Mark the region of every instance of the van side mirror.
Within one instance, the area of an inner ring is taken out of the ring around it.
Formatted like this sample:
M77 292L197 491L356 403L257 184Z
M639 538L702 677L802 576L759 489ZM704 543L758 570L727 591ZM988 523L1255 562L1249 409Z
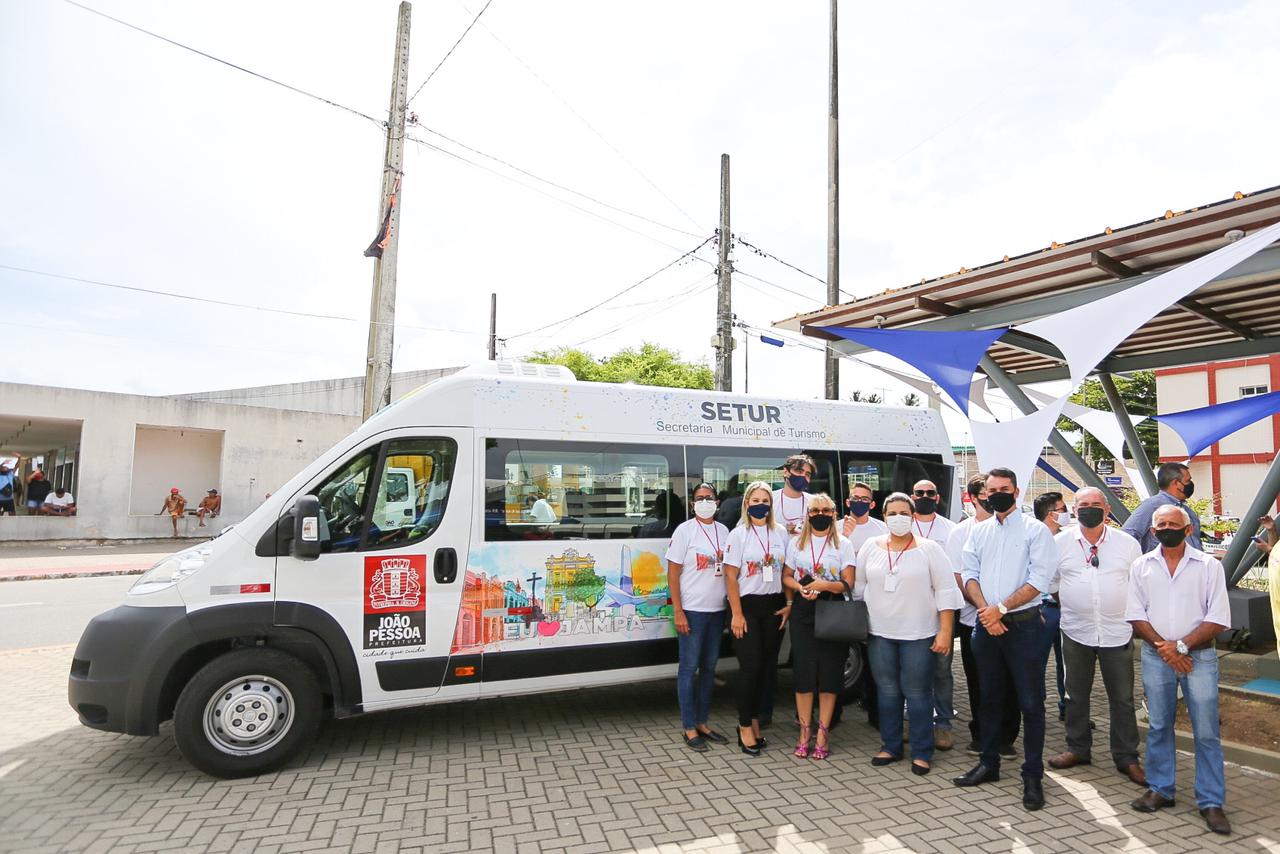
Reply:
M315 560L321 555L320 502L318 497L311 495L303 495L297 499L293 508L293 518L294 532L291 549L293 556L302 560Z

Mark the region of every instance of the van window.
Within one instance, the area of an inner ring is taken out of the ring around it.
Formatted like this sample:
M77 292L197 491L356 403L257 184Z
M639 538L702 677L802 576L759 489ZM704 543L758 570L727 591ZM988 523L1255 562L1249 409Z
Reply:
M949 517L954 475L952 468L942 463L936 455L907 456L855 451L840 451L840 458L844 473L846 496L856 482L864 483L870 487L877 505L872 515L880 518L884 498L893 492L903 492L910 494L915 483L922 479L933 480L939 491L939 512Z
M486 454L486 537L487 541L553 539L606 539L669 536L674 527L687 518L685 503L671 485L683 467L681 448L613 443L488 439Z
M426 538L438 527L445 511L457 450L454 440L447 438L394 439L386 444L381 469L381 475L366 539L366 547L372 549L403 546Z
M786 458L802 450L698 447L692 445L688 450L692 485L700 480L715 486L720 503L716 519L731 529L739 523L741 516L742 495L748 485L755 480L765 480L773 490L783 486L782 468ZM832 454L804 451L815 459L816 471L808 490L813 493L828 493L839 503L840 497L832 488L838 487Z
M367 488L377 455L377 448L366 450L340 468L313 492L320 500L323 524L321 549L326 552L346 552L358 549L364 525L364 512L367 496Z

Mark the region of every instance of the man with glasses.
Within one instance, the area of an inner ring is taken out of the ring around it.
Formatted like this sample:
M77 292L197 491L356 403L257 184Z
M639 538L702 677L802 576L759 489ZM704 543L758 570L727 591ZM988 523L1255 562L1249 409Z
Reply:
M1055 538L1058 554L1058 575L1063 656L1066 667L1066 752L1048 760L1049 767L1060 770L1091 763L1090 701L1096 666L1100 669L1110 709L1110 748L1115 767L1133 782L1144 787L1147 779L1138 759L1139 740L1134 701L1133 629L1125 619L1130 569L1142 553L1136 540L1122 531L1105 525L1111 507L1104 493L1095 487L1086 487L1076 492L1075 505L1079 525L1062 530Z
M1181 463L1164 463L1157 470L1157 485L1161 491L1140 503L1123 526L1123 530L1138 541L1144 554L1151 551L1160 545L1153 533L1153 519L1157 510L1165 506L1177 506L1185 512L1190 520L1191 532L1186 541L1195 549L1203 551L1200 518L1186 503L1191 497L1195 486L1189 468Z
M937 513L939 494L936 486L931 480L923 479L916 482L912 491L915 507L913 517L912 532L918 537L936 542L945 550L951 533L955 527L955 522ZM951 750L955 742L951 731L954 712L953 650L949 650L944 656L940 656L936 662L934 677L934 742L936 750Z

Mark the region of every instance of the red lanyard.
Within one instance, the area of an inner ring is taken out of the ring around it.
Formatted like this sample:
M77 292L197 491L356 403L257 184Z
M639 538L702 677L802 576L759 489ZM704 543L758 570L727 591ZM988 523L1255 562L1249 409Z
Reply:
M715 550L716 559L719 560L722 554L720 548L718 529L716 529L716 538L713 544L710 536L706 533L706 529L708 526L698 522L698 526L707 540L709 544L712 544ZM714 524L710 527L714 527Z
M761 549L764 554L764 565L770 564L771 560L771 549L772 541L771 536L765 541L761 541L758 532L754 529L758 526L752 525L752 532L760 545Z
M804 493L801 494L800 499L802 505L801 514L796 517L791 517L786 514L785 505L786 497L784 493L779 493L779 499L780 508L783 518L788 522L794 522L804 518L805 512L805 503Z
M885 544L889 567L888 571L890 575L895 573L893 556L893 552L890 548L890 540L886 537ZM905 552L910 549L915 537L912 537L912 543L910 543L899 552L899 565Z
M920 531L922 537L926 539L930 539L933 528L937 520L936 514L934 518L931 522L928 533L927 533L920 529L919 522L918 520L913 520L917 530Z
M1085 566L1093 566L1091 558L1098 558L1098 550L1105 542L1107 535L1107 528L1104 526L1103 532L1097 544L1092 545L1092 556L1085 549L1084 541L1078 540L1079 546L1085 554Z
M821 559L825 553L825 550L830 539L825 536L822 548L815 558L812 546L813 538L811 535L809 545L812 564L811 573L815 578L818 577L821 571Z

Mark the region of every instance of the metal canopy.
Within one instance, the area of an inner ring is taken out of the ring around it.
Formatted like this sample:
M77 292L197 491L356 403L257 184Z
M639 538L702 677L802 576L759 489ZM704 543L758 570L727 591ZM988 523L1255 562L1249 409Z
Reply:
M835 338L822 327L841 326L941 330L986 329L1023 323L1122 291L1226 245L1237 231L1247 234L1280 221L1280 186L1177 213L1170 211L1158 219L1116 229L1001 261L800 315L774 325L826 340ZM1095 368L1099 372L1120 373L1280 352L1280 242L1203 286L1192 296L1146 322ZM1043 341L1011 331L989 351L996 364L1021 385L1068 377L1060 352ZM867 347L842 339L834 347L843 354L866 352Z

